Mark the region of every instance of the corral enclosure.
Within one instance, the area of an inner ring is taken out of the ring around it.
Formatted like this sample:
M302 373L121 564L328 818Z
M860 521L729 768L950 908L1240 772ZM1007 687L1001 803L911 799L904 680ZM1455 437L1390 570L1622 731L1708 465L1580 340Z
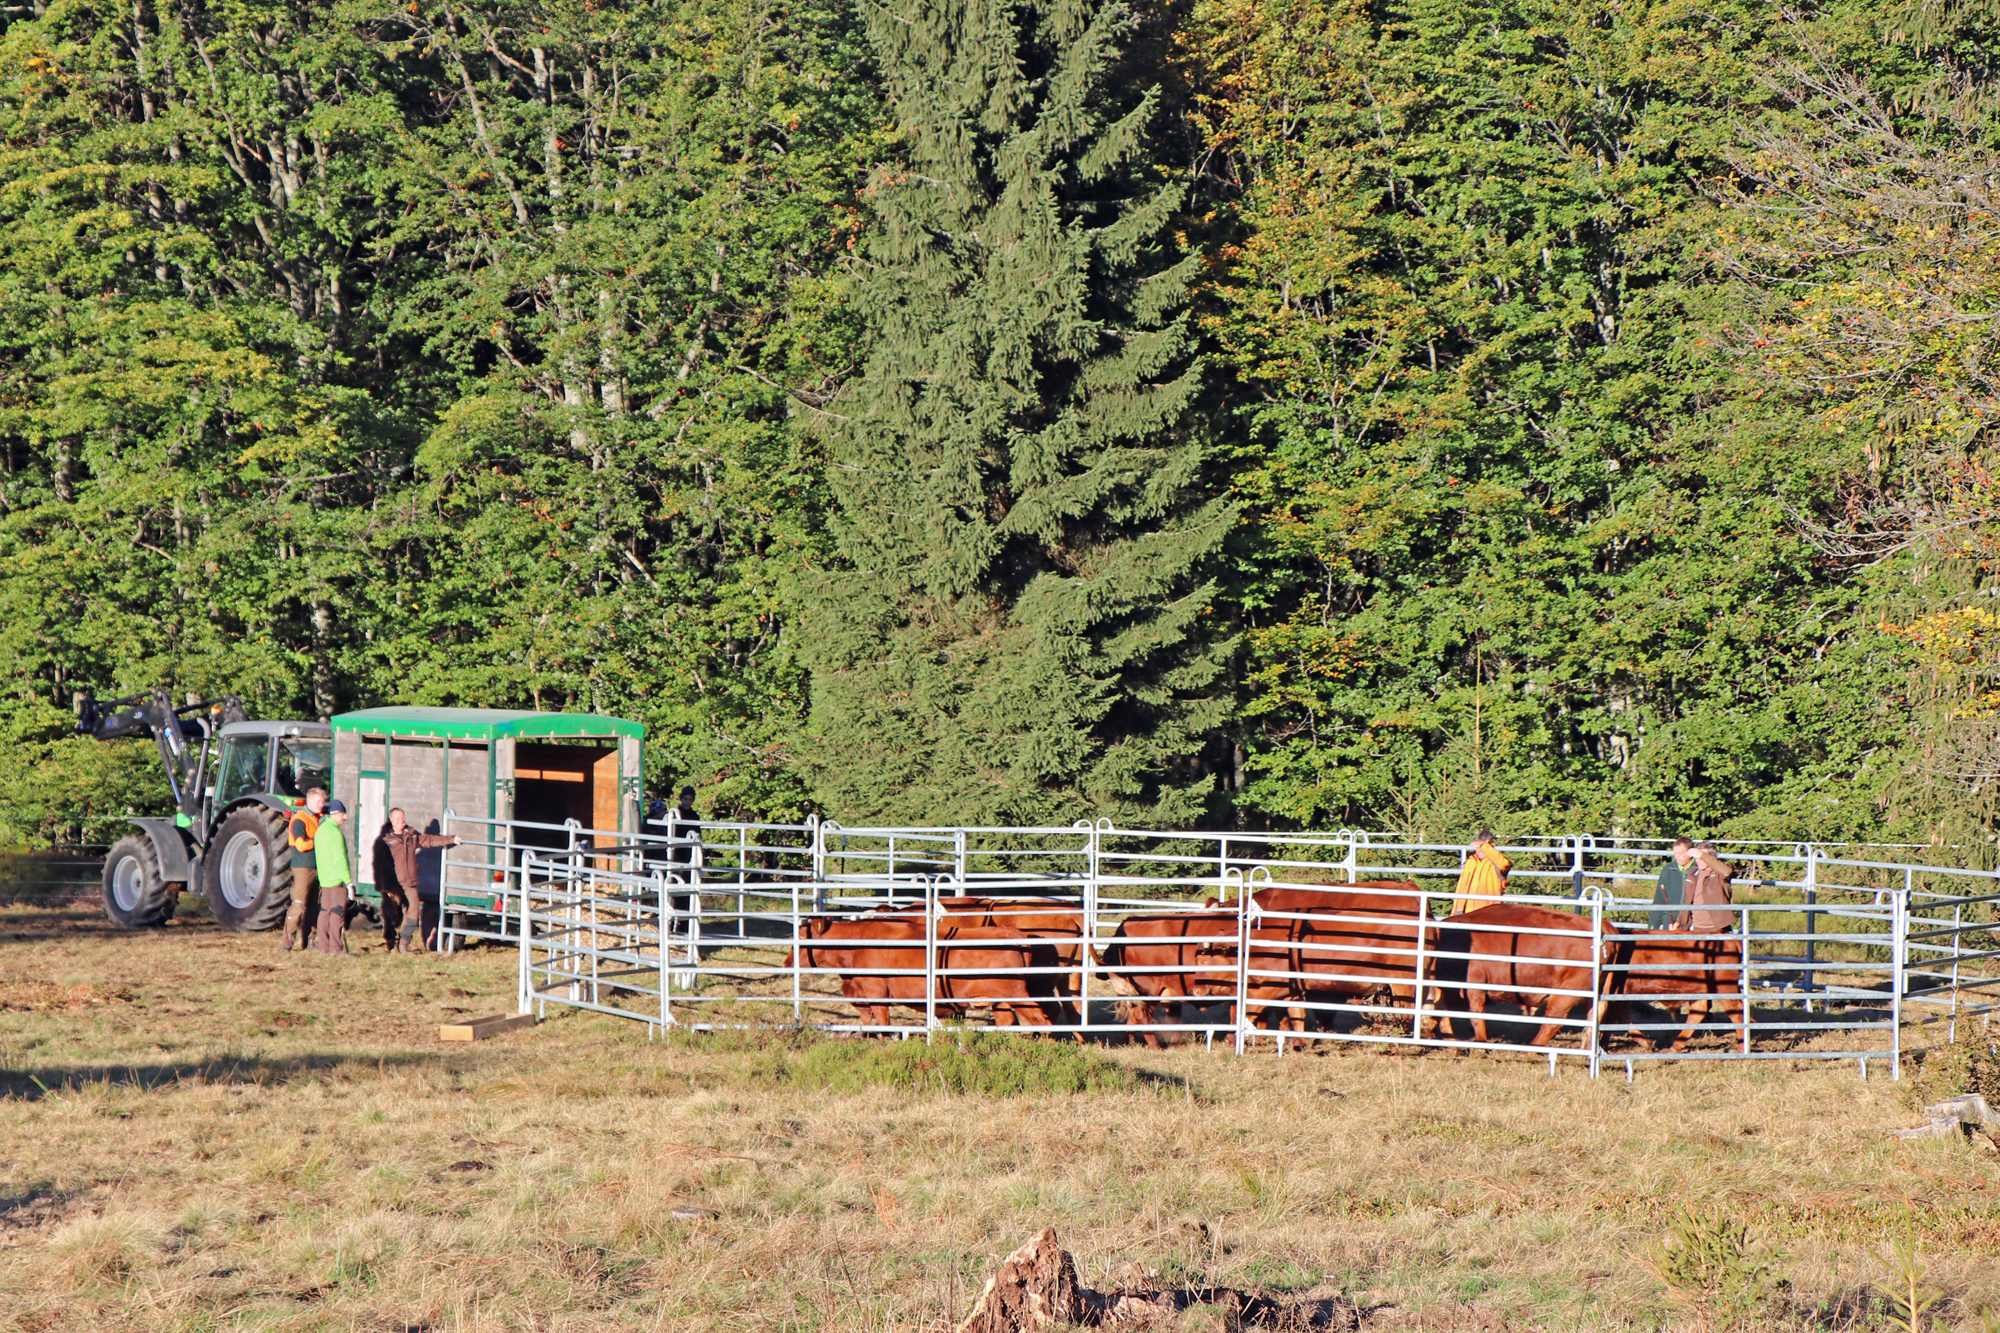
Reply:
M1272 1043L1281 1052L1297 1041L1504 1048L1626 1070L1655 1059L1838 1059L1896 1067L1907 1043L1954 1038L1962 1024L1989 1024L1999 979L1993 871L1911 859L1927 849L1728 844L1738 877L1727 929L1695 934L1653 930L1653 880L1670 849L1664 841L1548 837L1506 848L1516 864L1507 906L1544 909L1521 931L1453 920L1452 889L1465 849L1355 833L1256 836L1117 829L1104 822L1065 828L868 829L812 822L791 826L718 823L650 827L621 858L585 857L590 831L573 832L575 852L531 852L504 887L505 918L482 938L516 948L521 1011L570 1006L625 1016L655 1029L774 1026L926 1037L947 1022L1020 1021L1028 1031ZM1011 956L979 956L953 932L1016 926L1037 936ZM1119 961L1138 928L1178 931L1181 952L1134 965ZM874 954L862 963L833 961L811 938L831 923ZM1026 980L1021 1004L965 1000L963 992L1007 976ZM1554 979L1528 980L1522 969L1567 949L1576 961ZM680 843L692 861L684 872L646 855L657 842ZM1520 1011L1547 1003L1554 1033L1545 1044ZM886 1004L871 1017L853 1000L866 991Z

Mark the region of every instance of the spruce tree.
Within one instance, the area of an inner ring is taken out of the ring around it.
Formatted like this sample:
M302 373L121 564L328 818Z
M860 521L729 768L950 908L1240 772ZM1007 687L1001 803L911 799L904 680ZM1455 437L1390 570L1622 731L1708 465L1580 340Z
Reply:
M827 814L846 820L1044 823L1101 813L1168 823L1198 818L1209 789L1200 754L1227 712L1219 691L1228 644L1207 618L1212 589L1201 573L1235 517L1228 505L1194 497L1201 447L1186 424L1199 377L1185 306L1194 257L1173 261L1168 230L1182 191L1151 159L1149 128L1159 96L1134 77L1132 12L1112 0L888 0L866 8L869 36L899 119L900 153L870 182L875 221L857 299L871 339L865 364L829 410L840 568L814 591L814 783Z

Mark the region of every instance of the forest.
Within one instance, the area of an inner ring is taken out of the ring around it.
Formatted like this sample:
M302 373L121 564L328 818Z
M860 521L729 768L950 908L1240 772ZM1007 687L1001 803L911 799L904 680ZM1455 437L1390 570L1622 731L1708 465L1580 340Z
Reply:
M651 786L693 785L713 816L1040 824L1102 814L1148 827L1368 828L1463 840L1473 828L1990 844L2000 737L1996 416L2000 414L2000 7L1987 0L1835 0L1797 7L1714 0L471 0L7 0L0 12L0 843L45 843L165 797L149 748L73 737L73 698L151 688L240 694L256 717L317 717L387 703L601 711L643 721Z

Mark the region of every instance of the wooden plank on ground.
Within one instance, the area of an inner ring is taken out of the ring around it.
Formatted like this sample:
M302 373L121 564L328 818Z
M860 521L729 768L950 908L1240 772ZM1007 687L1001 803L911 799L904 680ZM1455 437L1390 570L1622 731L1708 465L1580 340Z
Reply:
M468 1042L485 1039L517 1028L533 1026L537 1019L531 1014L508 1014L486 1017L465 1022L442 1024L439 1029L439 1040L449 1042Z

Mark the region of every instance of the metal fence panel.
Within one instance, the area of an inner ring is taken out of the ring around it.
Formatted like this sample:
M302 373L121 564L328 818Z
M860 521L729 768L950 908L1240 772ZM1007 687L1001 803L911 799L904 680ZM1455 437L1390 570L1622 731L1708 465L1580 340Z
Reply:
M1906 1036L2000 1007L2000 880L1992 871L1836 854L1819 845L1739 844L1727 849L1740 870L1728 928L1700 933L1657 929L1652 884L1671 847L1664 841L1555 837L1504 848L1516 863L1505 905L1526 924L1460 915L1454 887L1466 849L1359 832L1254 835L1118 829L1107 821L1050 828L851 828L836 824L681 823L675 816L624 839L569 825L563 848L527 848L550 830L484 820L482 845L504 849L489 921L453 928L456 942L504 942L519 950L521 1009L568 1006L697 1030L774 1024L910 1038L964 1020L1051 1034L1257 1043L1342 1042L1513 1051L1601 1066L1667 1059L1901 1059Z

